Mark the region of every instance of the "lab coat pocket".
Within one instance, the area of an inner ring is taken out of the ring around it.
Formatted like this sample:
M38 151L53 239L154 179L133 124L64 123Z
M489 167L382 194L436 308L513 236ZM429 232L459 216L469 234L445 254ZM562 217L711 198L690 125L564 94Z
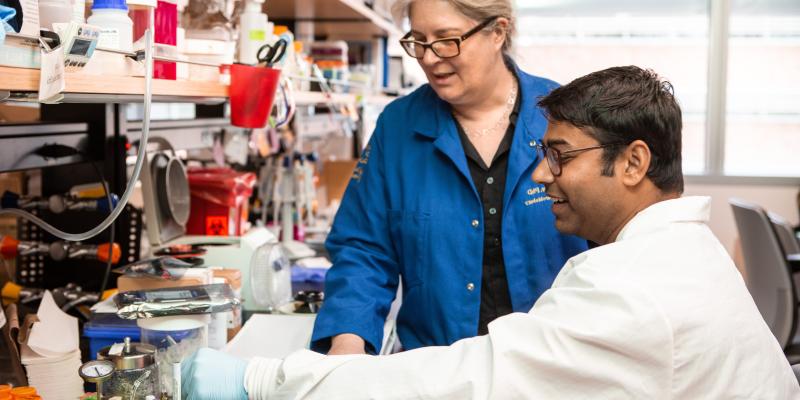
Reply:
M400 273L405 287L410 288L424 283L425 272L428 261L428 247L430 243L430 213L415 211L405 211L399 210L389 212L392 241L399 259Z

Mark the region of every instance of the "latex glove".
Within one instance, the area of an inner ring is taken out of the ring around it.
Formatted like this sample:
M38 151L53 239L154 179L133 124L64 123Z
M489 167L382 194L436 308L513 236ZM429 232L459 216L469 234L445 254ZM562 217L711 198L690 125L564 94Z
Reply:
M7 22L12 19L16 14L16 10L10 7L0 5L0 44L4 43L4 40L7 32L13 33L14 31L10 24Z
M209 348L202 348L183 361L181 366L182 392L183 400L248 400L244 385L244 380L247 362L243 360Z

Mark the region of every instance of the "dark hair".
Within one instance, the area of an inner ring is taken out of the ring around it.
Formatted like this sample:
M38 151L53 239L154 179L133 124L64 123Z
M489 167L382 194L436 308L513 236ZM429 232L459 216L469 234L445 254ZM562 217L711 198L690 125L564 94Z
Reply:
M646 176L664 193L683 193L683 181L681 151L682 113L675 99L672 85L651 70L645 70L635 66L611 67L581 77L553 91L539 100L538 104L544 111L549 121L569 123L593 137L601 144L620 142L628 144L636 140L645 141L653 156ZM613 176L613 162L622 151L624 146L610 146L603 149L603 176Z

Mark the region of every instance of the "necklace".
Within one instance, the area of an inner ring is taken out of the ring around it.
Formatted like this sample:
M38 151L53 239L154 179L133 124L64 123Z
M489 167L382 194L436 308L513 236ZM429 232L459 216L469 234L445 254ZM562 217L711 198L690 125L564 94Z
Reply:
M510 115L516 101L517 93L516 85L514 85L509 93L508 97L507 97L505 110L503 114L492 127L475 130L468 130L462 122L462 128L468 137L478 138L482 138L494 133L506 122Z

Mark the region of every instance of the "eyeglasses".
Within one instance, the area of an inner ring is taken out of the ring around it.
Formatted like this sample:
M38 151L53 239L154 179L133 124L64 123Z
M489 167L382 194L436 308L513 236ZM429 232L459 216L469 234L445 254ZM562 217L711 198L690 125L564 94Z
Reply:
M552 147L547 146L541 142L536 142L535 147L539 156L546 159L552 174L557 177L561 175L562 171L562 164L564 160L563 156L569 154L583 152L591 150L625 144L622 142L617 142L566 151L560 151Z
M423 59L425 52L429 47L433 51L436 56L443 59L459 56L461 43L469 37L480 31L498 18L498 15L487 19L461 36L442 38L427 43L411 39L411 32L407 33L400 41L401 46L404 48L408 55L417 59Z

